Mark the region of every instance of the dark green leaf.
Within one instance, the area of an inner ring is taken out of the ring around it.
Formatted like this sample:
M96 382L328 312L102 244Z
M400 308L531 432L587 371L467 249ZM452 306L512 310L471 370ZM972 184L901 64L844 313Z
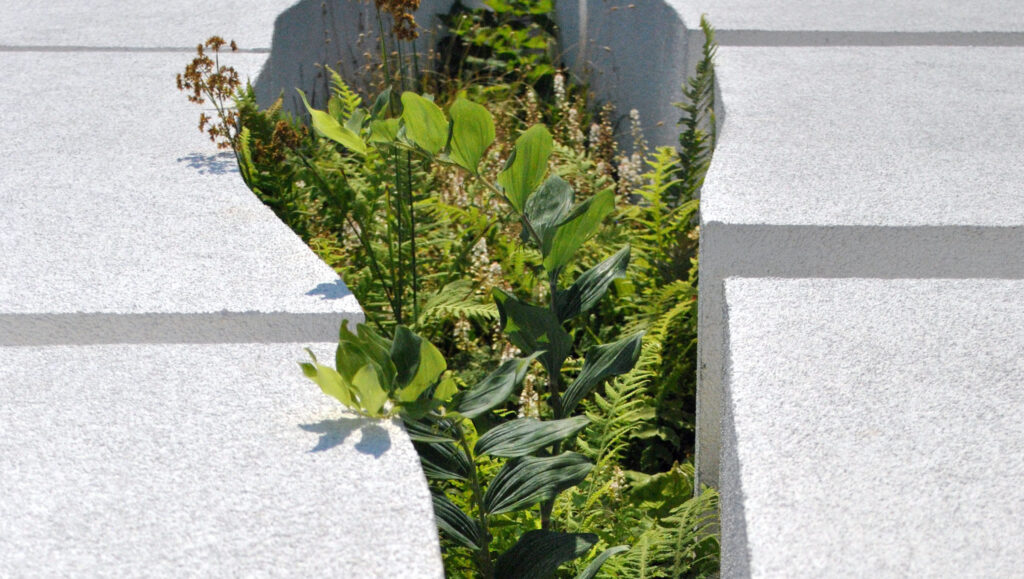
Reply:
M562 400L562 414L566 415L603 380L609 377L626 373L633 368L641 352L643 332L641 332L612 343L593 347L586 353L583 367L579 375L566 390Z
M630 547L626 545L621 545L609 548L599 555L581 572L577 575L576 579L593 579L608 558L623 552L628 551Z
M426 423L423 421L412 421L406 420L404 425L411 440L418 442L454 442L454 436L449 436L443 423Z
M555 296L555 307L559 320L566 321L589 310L597 304L615 279L624 278L630 257L630 246L628 245L615 254L584 273L566 290L559 290Z
M526 304L505 291L495 288L493 292L499 311L500 324L512 343L525 353L530 354L543 351L540 360L550 375L560 372L562 364L571 351L572 339L551 310Z
M395 331L395 335L390 350L390 356L396 368L396 384L399 389L409 384L420 366L420 352L422 339L406 327L398 324Z
M448 137L448 123L441 109L433 102L413 92L404 92L401 96L401 101L404 109L402 114L407 138L424 150L432 155L436 155L443 148Z
M559 566L564 563L586 555L598 541L597 535L588 533L584 534L567 533L539 530L532 530L523 534L515 545L500 556L496 562L496 579L541 579L553 576Z
M483 543L479 525L456 506L440 491L432 489L433 506L438 528L454 541L465 547L472 549L479 549L481 544Z
M574 197L574 193L571 186L559 176L550 176L536 192L527 199L524 212L534 230L541 239L541 247L542 255L546 256L549 252L558 226L571 211Z
M541 354L537 353L525 358L514 358L503 363L479 383L465 392L457 407L457 411L463 416L472 419L505 402L517 386L522 383L531 362Z
M480 438L475 447L475 454L480 455L487 454L500 457L515 458L526 456L540 449L562 440L578 432L590 422L586 416L577 416L560 420L540 420L525 418L512 420L491 429Z
M559 225L552 242L550 252L544 259L543 264L546 270L550 272L562 267L569 262L573 255L597 230L598 226L614 208L614 193L610 190L604 190L583 202Z
M495 130L492 116L484 107L460 97L455 102L448 110L452 120L452 137L450 158L458 164L472 173L477 175L477 168L480 161L487 149L495 139Z
M531 127L516 140L513 157L505 170L499 174L498 180L510 202L517 211L521 213L529 196L541 182L547 170L547 166L553 147L553 140L545 125L538 124Z
M484 499L484 509L489 514L498 514L527 508L539 502L552 499L561 491L576 485L583 481L594 465L584 456L570 451L554 457L528 457L510 460L494 478L486 491Z
M437 480L468 480L473 466L469 458L458 447L450 443L426 443L414 442L413 444L419 454L425 475L429 478Z

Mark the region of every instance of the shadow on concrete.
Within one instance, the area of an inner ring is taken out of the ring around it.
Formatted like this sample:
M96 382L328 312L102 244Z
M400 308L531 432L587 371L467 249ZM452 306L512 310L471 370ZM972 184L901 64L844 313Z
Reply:
M178 163L187 163L188 167L196 170L201 174L221 175L231 173L238 173L237 163L233 153L229 152L223 152L211 155L206 155L198 153L193 153L177 159Z
M330 300L341 299L352 295L351 292L340 278L334 282L326 283L321 283L311 290L305 293L309 296L320 296L325 300Z
M337 419L326 419L317 423L298 425L303 430L321 435L318 444L309 452L323 452L336 447L341 444L353 433L357 431L361 432L361 440L353 446L360 453L380 458L391 446L390 436L387 430L370 420L363 418L339 418Z

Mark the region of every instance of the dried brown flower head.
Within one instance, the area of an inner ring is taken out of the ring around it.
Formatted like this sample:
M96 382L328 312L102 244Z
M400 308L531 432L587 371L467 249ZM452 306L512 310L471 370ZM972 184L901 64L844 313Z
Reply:
M217 115L215 119L202 111L199 120L199 130L208 134L213 142L221 149L231 148L237 136L238 113L228 105L242 84L238 74L232 67L219 65L219 51L227 43L232 51L237 51L237 45L233 40L229 44L220 36L212 36L205 43L197 45L197 55L176 78L177 88L186 93L189 100L197 104L205 104L208 99L215 107ZM206 50L212 51L213 58L207 55Z
M419 36L418 27L413 15L414 12L419 8L420 0L374 0L377 9L391 15L393 21L392 32L398 40L411 40L415 39Z

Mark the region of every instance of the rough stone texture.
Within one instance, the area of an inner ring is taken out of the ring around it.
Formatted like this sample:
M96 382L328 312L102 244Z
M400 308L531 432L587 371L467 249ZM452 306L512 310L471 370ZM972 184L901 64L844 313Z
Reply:
M198 326L220 323L235 329L233 341L332 340L341 318L362 319L355 299L333 271L322 262L243 185L231 153L220 153L194 128L199 109L174 88L174 77L186 61L173 54L100 53L70 54L18 52L0 54L0 64L6 73L0 84L0 122L13 137L0 141L0 158L19 159L0 172L0 203L4 208L0 236L0 324L0 344L74 343L75 315L89 314L100 335L115 333L124 315L176 314L162 317L170 341L190 341ZM246 74L254 75L265 57L258 55L232 55L228 61ZM139 324L144 331L153 324Z
M886 32L983 31L1024 32L1024 7L1014 0L975 0L968 2L953 0L777 0L770 2L755 0L663 0L677 9L688 26L696 27L702 14L707 14L716 28L725 31L881 31Z
M1017 576L1024 565L1024 431L1024 358L1024 280L729 279L725 281L728 325L728 409L721 485L724 577L921 576Z
M1024 206L1016 184L1024 181L1019 152L1024 146L1024 72L1015 64L1024 58L1024 48L866 47L799 48L723 47L717 65L726 118L702 196L701 326L701 384L699 397L698 458L701 482L716 484L720 425L724 402L720 386L723 358L721 280L727 277L1023 278L1024 267L1018 257L1024 249Z
M243 49L269 49L274 19L296 0L220 0L213 2L198 0L175 0L164 2L127 2L123 0L91 0L87 2L72 0L53 0L45 2L20 2L15 10L6 10L4 18L0 22L0 47L45 47L49 50L57 49L105 47L122 50L145 48L191 48L216 33L228 40L235 39Z
M302 344L52 346L33 348L0 348L0 532L0 576L231 576L442 577L441 563L429 493L415 452L399 423L355 418L303 377L296 362L307 358ZM332 344L313 344L321 359L332 359Z

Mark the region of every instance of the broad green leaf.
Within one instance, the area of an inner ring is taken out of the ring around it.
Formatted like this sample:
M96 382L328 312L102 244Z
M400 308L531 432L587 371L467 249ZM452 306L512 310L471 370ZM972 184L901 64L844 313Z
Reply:
M355 134L360 134L365 120L367 116L366 110L358 108L353 111L351 115L345 123L344 126Z
M468 480L473 466L469 458L457 447L451 443L429 443L413 442L414 446L420 458L425 475L429 478L437 480Z
M333 117L328 113L312 108L303 92L299 90L300 97L311 117L313 127L320 134L342 145L351 150L364 155L366 151L365 143L358 134L343 126Z
M420 364L422 338L416 335L405 326L400 325L395 328L395 333L390 350L390 356L396 368L396 384L398 388L406 387L416 374Z
M495 130L492 116L485 107L460 97L455 102L449 109L449 113L453 122L450 158L462 167L474 174L478 174L477 167L484 154L495 138Z
M373 143L382 143L387 144L392 143L398 139L399 119L393 118L388 119L371 121L370 126L370 135L369 140Z
M544 351L540 360L550 375L560 371L562 364L571 351L572 339L551 310L526 304L502 290L495 288L492 292L498 305L501 327L514 345L527 354Z
M349 383L358 371L366 364L375 364L385 389L392 382L395 374L394 364L390 360L386 346L387 341L380 337L365 324L357 326L357 334L353 334L347 327L349 321L345 320L339 330L339 341L335 356L336 369Z
M586 555L598 541L598 536L590 533L583 534L538 530L532 530L523 534L515 545L500 556L496 562L495 579L547 578L554 575L560 565L567 562Z
M554 498L558 493L583 481L594 465L585 456L571 452L567 452L553 457L526 457L508 461L491 482L484 496L484 510L489 514L499 514L528 508L534 504Z
M593 347L586 353L583 367L580 373L566 390L562 399L562 415L566 415L603 380L610 377L623 374L631 370L639 357L641 351L643 331L612 343Z
M454 395L458 393L458 386L456 380L451 377L447 377L440 382L434 392L433 398L438 401L444 403L448 402Z
M563 322L588 311L598 303L614 280L625 277L626 271L630 257L630 246L628 245L615 254L581 275L570 288L556 292L555 299L555 308L558 318Z
M428 341L424 339L420 339L419 363L415 373L407 385L398 390L398 399L403 402L410 402L414 401L431 386L434 385L447 368L447 364L441 352Z
M456 437L446 435L443 423L434 423L430 424L419 420L414 421L406 420L404 425L411 440L418 442L454 442Z
M522 383L531 364L540 354L539 352L525 358L513 358L503 363L475 386L465 391L457 407L458 412L467 418L473 419L505 402L518 385Z
M387 399L387 393L380 384L378 373L374 365L368 364L360 369L352 379L352 387L362 409L369 415L378 415Z
M403 105L403 119L407 138L431 155L436 155L444 147L448 137L448 123L441 109L433 102L415 93L406 91L401 96L401 101Z
M433 506L438 528L451 539L463 546L472 549L479 549L482 543L482 534L478 524L456 506L440 490L432 489Z
M525 205L524 214L530 223L533 229L541 239L541 251L543 256L547 255L550 251L557 227L571 211L574 197L574 193L571 186L559 176L555 175L548 178L535 193L528 198Z
M498 181L512 205L518 212L522 213L528 198L540 184L547 170L547 166L553 147L553 139L545 126L538 124L529 128L516 141L514 150L507 167L498 175Z
M314 364L300 363L303 373L318 385L324 393L336 399L348 408L359 409L359 406L352 393L349 385L336 370L318 363L312 353L307 349L314 361Z
M606 561L611 557L630 549L629 545L621 545L609 548L604 551L588 564L588 566L576 576L576 579L593 579Z
M562 267L569 262L575 252L593 235L604 218L614 210L614 193L610 190L604 190L582 203L559 225L552 242L551 251L544 259L543 264L546 270L550 272Z
M540 449L565 439L583 429L591 421L585 416L576 416L559 420L539 420L527 418L515 419L492 428L479 439L475 447L475 454L512 458L527 456Z

